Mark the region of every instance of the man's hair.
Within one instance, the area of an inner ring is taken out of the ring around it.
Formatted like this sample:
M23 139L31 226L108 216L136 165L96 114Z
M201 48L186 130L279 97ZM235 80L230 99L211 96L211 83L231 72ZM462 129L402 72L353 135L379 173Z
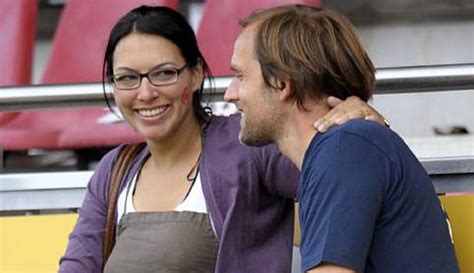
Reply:
M254 54L261 66L264 83L269 86L277 89L276 80L289 79L293 89L292 100L304 109L304 99L309 98L320 98L325 95L337 97L343 99L354 95L366 101L371 97L375 81L375 70L373 65L358 39L353 26L344 16L334 11L303 5L285 5L255 12L248 17L240 21L240 25L244 28L254 24L257 28L254 39Z

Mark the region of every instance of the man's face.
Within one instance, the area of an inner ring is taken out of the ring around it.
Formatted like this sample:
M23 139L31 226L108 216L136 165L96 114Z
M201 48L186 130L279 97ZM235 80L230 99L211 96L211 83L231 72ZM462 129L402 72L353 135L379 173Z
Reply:
M243 30L237 39L234 46L234 50L231 62L231 69L235 72L235 76L225 93L224 98L227 102L235 102L238 109L242 114L241 124L241 130L239 136L239 140L243 143L250 146L261 146L274 142L278 126L277 119L277 113L275 110L275 91L265 86L262 76L261 67L254 54L254 39L255 27L249 26Z

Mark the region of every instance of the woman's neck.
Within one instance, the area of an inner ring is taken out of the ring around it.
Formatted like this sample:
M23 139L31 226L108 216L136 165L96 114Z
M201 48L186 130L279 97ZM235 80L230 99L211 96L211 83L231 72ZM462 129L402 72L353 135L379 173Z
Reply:
M185 125L180 126L175 134L162 141L147 141L151 155L151 159L156 166L160 166L165 168L168 166L172 166L177 162L181 162L191 158L197 158L201 152L202 146L202 138L201 127L198 121L193 116L192 120Z

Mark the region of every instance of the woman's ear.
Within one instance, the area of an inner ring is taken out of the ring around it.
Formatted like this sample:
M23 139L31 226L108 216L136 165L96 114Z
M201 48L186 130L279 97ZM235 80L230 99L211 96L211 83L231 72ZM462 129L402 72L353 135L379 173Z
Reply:
M203 63L201 59L199 57L197 63L192 69L193 79L192 85L192 89L191 89L193 92L199 89L200 89L202 83L204 79Z

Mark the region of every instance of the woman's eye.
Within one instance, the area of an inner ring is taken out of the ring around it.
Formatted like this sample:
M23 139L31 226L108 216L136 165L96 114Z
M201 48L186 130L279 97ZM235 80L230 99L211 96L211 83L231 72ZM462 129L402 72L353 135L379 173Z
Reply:
M163 70L159 72L161 73L159 74L166 76L174 75L176 73L175 70Z
M115 81L132 81L136 79L136 75L128 75L124 74L126 75L119 75L115 77Z
M176 71L172 69L164 69L166 70L161 70L153 72L150 76L157 79L163 79L172 78L176 75Z

